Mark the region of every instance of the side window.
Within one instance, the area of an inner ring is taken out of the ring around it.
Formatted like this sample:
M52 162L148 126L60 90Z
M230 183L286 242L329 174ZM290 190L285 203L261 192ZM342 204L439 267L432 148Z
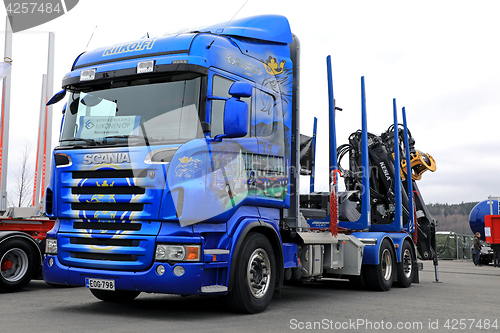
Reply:
M224 133L224 112L225 100L211 100L211 137L215 137L216 135ZM231 96L228 92L230 88L234 81L225 78L214 74L212 84L212 95L221 97L230 98ZM249 114L251 114L251 97L247 98L242 98L242 100L246 101L248 105L249 109Z
M276 104L274 96L258 89L257 88L256 95L256 102L257 106L256 115L256 122L255 129L257 137L266 137L270 136L273 132L274 121Z

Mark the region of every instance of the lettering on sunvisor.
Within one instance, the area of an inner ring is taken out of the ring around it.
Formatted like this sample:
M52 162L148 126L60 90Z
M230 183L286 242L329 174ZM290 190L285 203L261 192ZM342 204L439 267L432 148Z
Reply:
M103 54L103 56L107 56L125 53L137 51L148 50L152 48L156 40L155 38L151 39L147 39L142 41L137 42L133 42L122 44L121 44L106 48Z

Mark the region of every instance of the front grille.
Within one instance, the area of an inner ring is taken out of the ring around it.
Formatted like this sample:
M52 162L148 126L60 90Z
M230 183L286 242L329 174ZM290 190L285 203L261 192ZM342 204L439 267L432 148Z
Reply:
M118 223L96 222L73 222L73 229L92 230L109 230L132 231L137 231L141 230L142 224L138 223Z
M74 237L70 239L70 243L73 244L85 245L108 246L118 246L135 247L139 246L139 240L119 239L109 239L87 238L80 238Z
M145 178L148 174L148 169L138 170L125 170L108 169L104 170L82 171L72 171L72 179L85 179L89 178L93 179L98 178L102 178L106 179L113 178Z
M59 258L64 265L75 267L81 267L95 269L104 269L130 271L142 271L148 269L154 260L156 235L160 227L161 223L154 223L154 234L148 235L138 235L130 233L117 231L116 233L111 231L103 232L99 231L93 232L88 231L84 233L66 233L58 235L58 246ZM152 226L148 224L141 228L145 231ZM124 225L129 223L119 223L117 224Z
M110 186L106 187L74 187L70 190L72 194L144 194L146 190L145 188L137 186Z
M71 210L80 211L91 211L114 212L120 211L127 212L142 212L148 202L144 202L148 191L147 186L140 186L138 183L144 184L145 178L149 175L154 178L154 171L146 169L129 169L125 170L107 169L102 170L74 171L71 174L73 179L79 180L68 189L71 194L70 204ZM118 217L124 215L119 213Z
M137 256L122 254L95 253L91 252L71 252L70 254L72 258L83 259L93 260L112 261L117 261L130 262L137 261L138 257Z
M62 213L65 218L61 224L58 240L59 258L64 265L83 268L131 271L143 271L149 268L154 260L155 250L155 241L162 224L156 220L159 203L164 185L164 174L159 172L154 166L150 167L121 170L101 165L99 170L63 170L61 174L62 185L59 192Z
M113 203L115 202L108 203L81 202L77 203L71 203L71 210L81 210L104 211L142 211L145 204L139 203Z

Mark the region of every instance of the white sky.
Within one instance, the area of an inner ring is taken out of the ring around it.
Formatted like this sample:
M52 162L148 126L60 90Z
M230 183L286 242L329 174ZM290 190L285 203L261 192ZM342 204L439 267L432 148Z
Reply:
M349 135L360 128L360 77L365 75L367 94L368 126L370 133L381 134L392 122L392 99L397 98L398 109L406 107L409 128L416 141L416 149L432 154L438 166L435 173L426 172L418 185L427 203L455 203L484 200L489 195L500 195L500 130L497 125L500 109L500 19L500 2L496 0L468 1L371 1L357 1L249 0L235 18L264 14L281 14L289 19L292 30L301 40L301 133L311 135L314 116L318 117L318 148L316 190L328 190L328 105L326 67L326 55L332 55L333 77L336 103L345 110L337 114L337 144L346 143ZM32 146L33 171L40 104L42 74L46 72L47 63L48 31L55 32L55 67L54 92L60 91L62 76L69 71L74 60L85 49L96 26L95 32L88 49L140 38L148 33L154 35L228 21L246 0L192 0L176 1L154 0L129 1L117 0L80 0L77 6L66 14L48 23L13 35L13 53L8 192L12 194L14 182L13 174L18 169L25 138ZM56 145L61 117L62 102L54 106L52 144ZM0 27L3 38L6 13L3 6L0 11ZM302 190L307 192L309 179L302 177ZM0 49L2 55L4 46L2 37Z

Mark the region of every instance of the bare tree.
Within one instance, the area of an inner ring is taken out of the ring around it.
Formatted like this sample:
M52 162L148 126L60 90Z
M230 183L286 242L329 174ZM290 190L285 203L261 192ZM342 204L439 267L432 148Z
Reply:
M20 157L21 164L16 173L14 173L16 181L14 189L14 197L9 196L9 205L19 207L25 206L29 206L33 191L32 187L33 185L33 177L29 163L29 158L32 151L32 147L29 142L25 138L21 159Z

